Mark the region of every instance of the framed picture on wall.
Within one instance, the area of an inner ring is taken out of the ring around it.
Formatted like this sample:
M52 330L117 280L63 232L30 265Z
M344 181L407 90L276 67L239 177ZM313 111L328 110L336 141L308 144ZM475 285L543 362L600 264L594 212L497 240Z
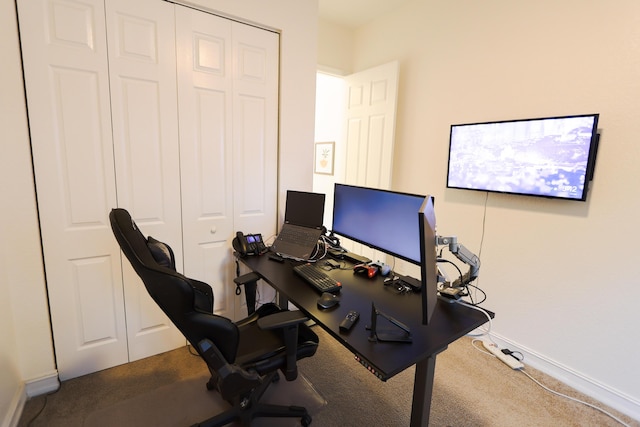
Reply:
M318 174L333 175L334 173L334 160L335 142L316 142L315 145L315 154L314 173Z

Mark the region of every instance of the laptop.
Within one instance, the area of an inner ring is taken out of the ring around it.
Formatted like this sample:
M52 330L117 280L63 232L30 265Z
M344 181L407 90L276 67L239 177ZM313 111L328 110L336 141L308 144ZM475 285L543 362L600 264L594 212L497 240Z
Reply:
M325 194L287 190L284 224L271 248L272 251L285 258L306 261L314 254L319 239L323 231L323 222L325 198Z

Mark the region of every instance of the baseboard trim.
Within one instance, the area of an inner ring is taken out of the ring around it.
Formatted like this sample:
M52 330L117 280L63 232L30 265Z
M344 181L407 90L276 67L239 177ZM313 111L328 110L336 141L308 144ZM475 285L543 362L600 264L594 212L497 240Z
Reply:
M604 404L636 420L640 421L640 401L608 386L593 380L526 347L521 345L498 334L491 332L491 335L501 347L519 351L523 353L525 357L525 365L528 365L558 380L580 392L595 399Z
M60 386L57 370L36 379L30 380L22 384L17 388L8 411L2 421L1 427L14 427L18 426L25 405L28 398L56 391Z
M22 384L17 388L9 408L2 422L2 427L14 427L18 426L19 421L23 411L27 398L25 392L24 393L25 388L24 384Z
M25 393L28 398L33 397L45 394L56 391L60 387L60 383L58 375L58 372L55 370L47 374L42 376L38 378L30 380L25 383Z

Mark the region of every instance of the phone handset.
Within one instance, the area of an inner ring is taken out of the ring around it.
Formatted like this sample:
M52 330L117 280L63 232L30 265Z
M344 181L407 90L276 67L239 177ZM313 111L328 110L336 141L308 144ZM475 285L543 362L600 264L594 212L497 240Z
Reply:
M246 235L240 231L238 231L235 238L233 239L232 243L234 250L242 256L253 255L258 255L264 253L267 249L263 241L261 234L248 234Z
M246 238L242 232L238 231L232 243L235 250L242 256L246 256L248 251L248 243Z

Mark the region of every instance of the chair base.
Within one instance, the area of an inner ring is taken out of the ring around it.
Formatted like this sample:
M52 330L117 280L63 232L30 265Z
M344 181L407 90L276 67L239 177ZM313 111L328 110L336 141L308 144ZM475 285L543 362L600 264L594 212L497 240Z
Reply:
M232 408L220 414L214 416L193 426L204 427L219 427L227 425L236 420L240 421L241 425L249 427L253 419L259 417L277 417L300 418L302 427L310 426L312 419L306 408L297 406L289 406L268 404L258 402L270 384L278 380L278 372L276 371L264 377L263 381L260 386L253 390L250 396L242 401L236 402ZM209 383L206 388L210 389Z

